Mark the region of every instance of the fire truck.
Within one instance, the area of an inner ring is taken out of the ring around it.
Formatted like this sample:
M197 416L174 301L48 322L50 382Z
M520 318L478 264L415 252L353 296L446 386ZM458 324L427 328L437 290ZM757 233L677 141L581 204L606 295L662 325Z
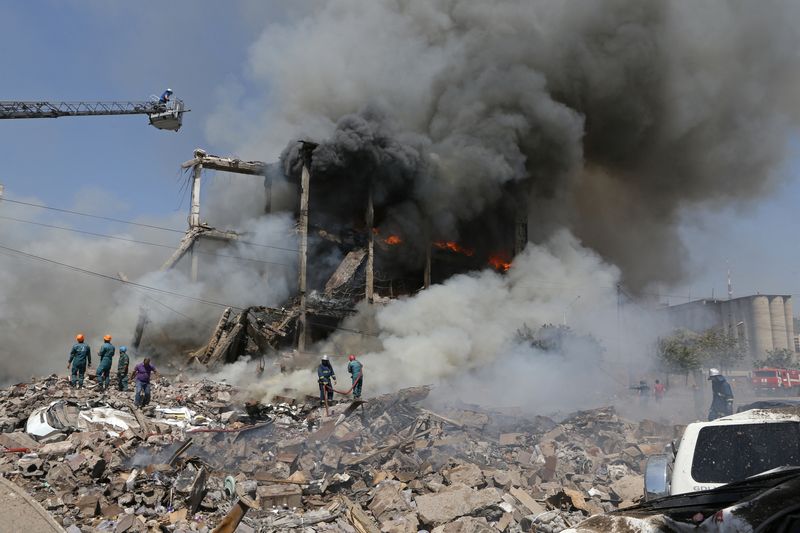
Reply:
M800 396L800 370L795 369L775 368L760 368L754 370L751 374L751 383L754 393L758 396Z

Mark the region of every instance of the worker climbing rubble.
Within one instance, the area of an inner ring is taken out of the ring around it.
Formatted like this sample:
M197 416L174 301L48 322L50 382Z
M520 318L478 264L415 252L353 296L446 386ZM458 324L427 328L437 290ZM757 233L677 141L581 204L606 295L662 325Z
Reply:
M91 368L91 351L89 346L85 342L84 334L77 334L76 341L71 350L67 366L68 371L71 366L71 376L70 383L72 387L76 387L83 388L85 371L87 367Z
M129 361L129 357L127 353L127 346L120 346L119 351L119 355L117 371L117 387L119 391L128 391L128 381Z
M108 388L110 384L110 375L113 357L117 349L111 344L112 336L108 334L103 337L104 342L99 351L98 352L98 356L100 360L96 372L99 389L104 390Z
M130 377L131 379L135 379L135 397L134 402L137 407L143 407L149 404L151 396L151 374L157 373L156 368L150 364L150 358L145 358L142 363L136 365Z
M333 400L333 385L336 381L336 378L334 370L331 364L329 356L326 354L321 357L321 362L317 370L320 395L320 405L326 405L326 397L329 405Z
M709 422L715 419L733 414L733 404L734 396L730 385L724 376L722 376L719 370L715 368L711 368L707 379L712 381L712 401L708 417Z
M351 375L352 381L352 391L354 399L360 399L362 390L363 378L363 364L357 360L354 354L349 355L348 371Z

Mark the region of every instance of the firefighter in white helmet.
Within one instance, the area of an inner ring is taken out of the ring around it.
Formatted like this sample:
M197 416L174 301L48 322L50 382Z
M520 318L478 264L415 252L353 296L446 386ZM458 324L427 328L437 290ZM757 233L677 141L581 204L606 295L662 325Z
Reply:
M733 414L733 402L734 396L730 385L724 376L722 376L719 370L715 368L711 368L707 379L712 381L712 401L708 418L709 421L725 416Z
M331 364L329 356L326 354L321 357L321 362L317 369L320 394L320 404L325 406L326 398L329 405L333 400L333 385L336 381L336 376Z

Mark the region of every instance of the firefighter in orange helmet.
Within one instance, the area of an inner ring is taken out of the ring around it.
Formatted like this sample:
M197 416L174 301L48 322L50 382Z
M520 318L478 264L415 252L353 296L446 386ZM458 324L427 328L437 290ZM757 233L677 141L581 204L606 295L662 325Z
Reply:
M83 342L85 339L83 333L76 335L76 342L71 349L67 367L69 371L71 366L71 376L70 383L72 387L83 387L85 373L87 366L91 368L91 351L89 346Z

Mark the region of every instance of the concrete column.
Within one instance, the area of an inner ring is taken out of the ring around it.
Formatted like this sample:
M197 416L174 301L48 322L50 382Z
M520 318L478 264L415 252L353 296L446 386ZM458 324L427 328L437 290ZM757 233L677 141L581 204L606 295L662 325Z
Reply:
M793 317L793 308L791 295L784 297L784 311L788 349L793 352L795 351L794 338L795 335Z
M202 164L198 162L193 168L192 185L189 224L190 228L194 228L200 226L200 203L201 181L200 181L202 169Z
M751 308L753 328L752 335L751 354L753 358L761 358L765 356L766 352L773 349L771 324L769 302L767 296L758 295L751 298Z
M784 300L782 296L775 296L770 299L769 307L770 311L771 328L773 349L788 349L787 341L786 322L784 307Z

